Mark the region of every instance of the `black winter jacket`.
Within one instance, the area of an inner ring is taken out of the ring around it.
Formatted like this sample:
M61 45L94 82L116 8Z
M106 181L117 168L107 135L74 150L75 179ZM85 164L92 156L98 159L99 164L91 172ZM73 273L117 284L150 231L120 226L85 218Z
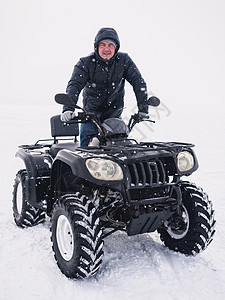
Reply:
M104 116L102 119L110 117L116 117L120 115L124 106L124 90L125 80L127 80L133 87L136 97L139 111L147 113L148 111L147 98L147 91L146 84L138 69L128 54L119 52L118 51L120 44L118 36L115 30L111 28L103 28L97 33L95 40L95 52L86 57L81 58L75 66L72 76L68 84L66 92L70 95L75 105L77 103L80 92L83 88L83 106L86 111L93 112L99 112ZM113 39L117 44L115 56L108 61L104 61L99 55L97 50L97 46L100 41L105 39ZM70 110L74 110L74 106L64 106L63 111Z

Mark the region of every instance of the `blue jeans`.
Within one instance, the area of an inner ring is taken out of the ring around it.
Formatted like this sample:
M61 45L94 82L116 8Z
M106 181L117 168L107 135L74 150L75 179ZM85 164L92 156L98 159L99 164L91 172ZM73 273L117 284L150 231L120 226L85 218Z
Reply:
M92 139L98 135L99 131L96 125L92 122L88 122L86 123L81 123L80 130L80 146L82 147L86 147ZM115 117L121 119L121 115Z
M89 142L95 137L97 136L99 132L97 127L93 122L90 122L86 123L81 123L80 132L80 146L83 147L88 146Z

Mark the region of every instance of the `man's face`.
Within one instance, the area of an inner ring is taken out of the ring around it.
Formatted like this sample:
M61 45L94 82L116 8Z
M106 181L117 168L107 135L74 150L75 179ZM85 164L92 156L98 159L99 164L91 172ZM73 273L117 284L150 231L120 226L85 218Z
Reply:
M98 52L101 58L107 61L111 59L114 56L116 48L115 47L113 44L107 41L101 41L98 46Z

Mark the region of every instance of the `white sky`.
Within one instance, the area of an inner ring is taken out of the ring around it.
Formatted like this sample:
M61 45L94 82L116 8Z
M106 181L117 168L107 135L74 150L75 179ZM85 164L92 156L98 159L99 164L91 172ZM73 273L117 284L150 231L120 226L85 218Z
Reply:
M180 101L190 101L190 104L208 102L213 98L213 104L222 103L224 97L225 67L225 1L221 0L131 0L96 1L56 0L2 0L0 6L0 30L1 34L0 77L1 92L0 99L2 104L54 104L53 95L58 92L64 92L71 75L74 65L80 57L85 56L93 51L93 41L98 30L102 27L114 27L118 32L121 42L121 51L128 52L138 66L146 81L150 90L172 106Z

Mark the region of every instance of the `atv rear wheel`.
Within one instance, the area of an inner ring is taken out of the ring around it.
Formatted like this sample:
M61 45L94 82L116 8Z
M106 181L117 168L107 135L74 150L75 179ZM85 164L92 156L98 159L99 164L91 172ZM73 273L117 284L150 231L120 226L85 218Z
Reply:
M42 209L37 209L27 202L26 197L26 187L27 189L25 182L27 177L27 173L26 170L20 170L17 174L15 180L13 188L13 216L16 224L20 227L30 227L38 224L44 221L45 219L45 213Z
M168 248L175 251L180 252L186 255L196 255L207 247L212 240L215 230L214 210L212 208L212 203L209 199L207 194L203 192L203 190L188 182L181 182L180 185L182 196L182 205L179 213L175 213L171 218L164 223L164 227L158 230L161 239Z
M103 252L102 248L103 244L102 237L102 233L96 208L92 202L86 196L79 193L74 194L68 194L61 197L56 203L53 210L52 218L51 237L53 250L55 254L55 258L58 265L63 274L70 278L85 278L95 273L99 268L102 261Z

